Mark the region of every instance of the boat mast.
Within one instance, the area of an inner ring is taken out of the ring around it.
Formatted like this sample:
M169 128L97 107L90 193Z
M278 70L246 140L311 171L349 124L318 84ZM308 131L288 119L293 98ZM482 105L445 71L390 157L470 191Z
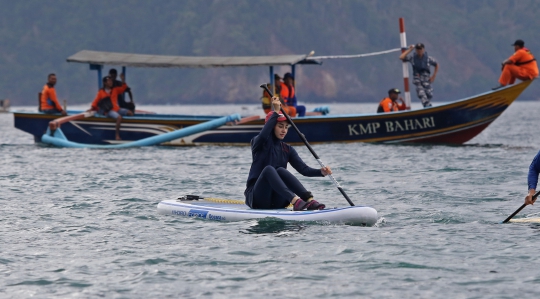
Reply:
M408 67L407 62L403 62L402 64L403 68L404 87L405 95L405 103L408 111L411 109L411 98L409 88L409 71ZM400 33L401 51L402 53L406 51L407 50L407 46L405 29L404 20L403 18L399 18Z

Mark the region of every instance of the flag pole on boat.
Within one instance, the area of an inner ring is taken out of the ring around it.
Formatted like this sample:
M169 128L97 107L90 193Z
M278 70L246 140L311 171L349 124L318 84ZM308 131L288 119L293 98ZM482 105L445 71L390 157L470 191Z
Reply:
M405 98L405 102L407 110L411 110L411 99L409 87L409 71L407 62L403 62L402 65L403 71ZM403 18L399 18L400 33L401 51L402 53L406 51L407 49L406 34L405 30L404 19Z
M322 167L326 167L325 165L320 159L308 142L304 135L299 130L287 113L284 111L283 107L281 107L281 111L302 140L308 149L312 154L320 165ZM354 204L334 177L330 174L327 176L329 176L331 180L352 207ZM259 86L264 89L270 96L271 98L273 97L273 93L267 88L266 84L263 84Z
M507 218L503 221L502 222L502 223L506 223L508 222L524 208L525 208L526 204L523 204L523 205ZM538 191L532 198L533 202L534 204L534 202L539 195L540 195L540 191Z

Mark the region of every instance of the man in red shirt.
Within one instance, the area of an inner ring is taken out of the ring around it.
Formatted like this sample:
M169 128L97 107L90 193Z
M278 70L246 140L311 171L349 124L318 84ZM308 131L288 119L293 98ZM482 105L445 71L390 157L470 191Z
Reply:
M516 40L514 44L515 53L509 57L509 58L502 62L502 72L499 81L499 85L494 88L494 90L510 84L514 84L515 80L519 79L523 81L531 80L539 76L539 72L537 63L535 58L528 49L524 47L524 40Z
M43 88L40 99L40 110L47 114L51 114L60 113L64 116L68 114L64 111L62 107L58 101L54 87L57 81L56 74L52 73L48 75L48 82Z
M399 97L400 92L398 88L393 88L388 91L388 97L383 99L380 103L378 108L377 113L388 112L398 111L402 110L406 110L406 105L401 97ZM398 103L399 100L402 103Z

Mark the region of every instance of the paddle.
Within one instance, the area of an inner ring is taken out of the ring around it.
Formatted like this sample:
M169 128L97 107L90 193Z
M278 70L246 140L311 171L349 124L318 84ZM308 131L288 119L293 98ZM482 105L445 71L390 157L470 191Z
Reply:
M524 208L525 208L526 204L523 204L523 205L507 218L501 223L506 223L508 222ZM539 191L535 194L534 194L532 198L533 202L534 204L534 202L539 195L540 195L540 191Z
M281 106L281 111L286 118L302 140L306 146L320 165L322 167L326 167L319 157L315 152L308 142L304 135L299 130L288 115ZM352 207L354 204L348 196L340 185L331 174L329 175L328 175L334 184ZM272 92L267 88L266 84L263 84L259 86L264 89L270 96L272 99L273 95Z

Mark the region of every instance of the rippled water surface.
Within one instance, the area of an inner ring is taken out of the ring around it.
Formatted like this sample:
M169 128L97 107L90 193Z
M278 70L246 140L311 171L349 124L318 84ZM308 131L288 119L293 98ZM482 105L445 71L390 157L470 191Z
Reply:
M355 204L376 207L380 218L376 227L311 224L267 220L223 223L181 218L157 214L157 202L189 193L241 200L250 164L249 147L154 147L117 150L60 149L34 144L32 136L13 128L13 115L0 113L0 202L2 209L0 220L0 297L40 297L175 298L185 297L232 298L354 298L363 297L386 298L532 298L540 296L540 272L539 268L540 224L498 224L521 205L527 190L526 176L530 162L540 147L539 126L540 102L517 102L481 134L464 146L349 144L314 145L314 149L332 169ZM258 106L166 106L141 108L161 112L208 114L239 112L246 115L260 112ZM332 206L345 206L346 201L327 178L300 178L322 203ZM376 104L364 105L331 105L332 113L375 110ZM317 165L305 147L296 146L301 157L312 166ZM540 212L535 205L524 210L518 217Z

